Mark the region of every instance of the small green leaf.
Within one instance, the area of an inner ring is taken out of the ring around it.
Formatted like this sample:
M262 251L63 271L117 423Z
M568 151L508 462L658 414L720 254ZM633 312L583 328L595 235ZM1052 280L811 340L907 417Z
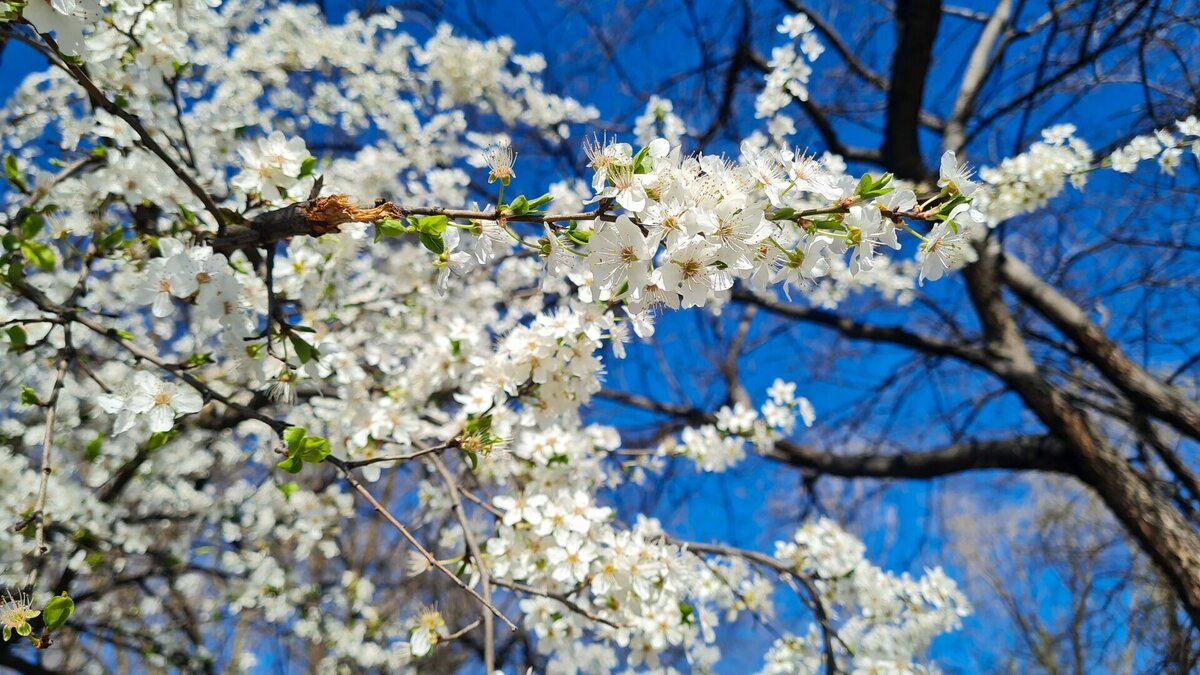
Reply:
M148 449L152 451L162 447L177 435L177 430L170 430L165 432L156 432L152 434L148 442Z
M567 238L573 242L580 245L586 245L589 241L592 234L591 231L575 229L573 228L566 231Z
M293 426L284 430L282 435L289 451L293 454L298 451L306 434L306 430L303 427Z
M420 242L429 250L436 254L440 255L444 252L445 248L444 242L440 234L431 234L425 231L421 231L419 235Z
M100 248L105 249L113 249L124 242L125 232L122 228L118 226L104 236L99 243Z
M292 455L278 463L278 467L289 473L296 474L302 470L303 466L303 462L298 456Z
M317 159L311 156L303 160L299 175L300 179L306 177L312 174L317 163Z
M869 190L870 190L874 183L874 180L869 173L863 175L860 179L856 188L856 194L862 195Z
M21 244L20 249L23 256L39 268L46 272L50 272L54 270L55 266L55 256L53 250L48 246L39 242L30 241L26 241Z
M10 344L10 351L20 351L28 346L27 335L24 329L20 325L15 325L8 328L6 332L9 338Z
M477 453L467 450L462 450L467 457L471 466L472 471L477 470L478 466L478 458Z
M7 154L4 158L3 162L6 179L19 190L23 192L27 190L27 185L21 172L18 165L17 158L11 154Z
M303 441L297 455L301 460L311 463L321 463L331 452L331 446L326 438L315 436L307 436Z
M423 233L427 233L440 236L447 228L449 221L448 217L441 215L434 215L432 216L425 216L418 219L418 229Z
M211 351L204 353L195 353L191 354L185 363L190 367L194 367L207 364L213 362Z
M548 192L528 202L530 211L536 210L552 201L552 197Z
M45 219L39 214L33 213L25 217L21 225L21 238L26 240L34 238L37 234L41 232L45 225Z
M692 625L694 621L693 617L695 610L693 606L685 602L680 601L678 606L681 614L681 624L686 625Z
M484 415L484 416L469 420L465 427L464 431L466 435L475 435L484 432L490 432L493 419L491 415Z
M31 388L27 386L22 386L22 388L20 400L23 405L40 405L40 400L36 392Z
M789 220L795 217L795 209L791 208L780 208L773 212L770 218L772 220Z
M289 339L295 349L297 356L302 364L306 363L319 357L319 352L315 347L293 332L289 335Z
M55 597L48 602L42 611L42 618L47 631L54 631L64 625L73 613L75 608L73 600L68 596L65 591L59 596Z
M103 444L103 436L96 436L93 440L89 441L85 447L85 458L87 462L91 463L100 457Z
M640 149L633 158L633 161L635 169L635 174L642 174L646 173L650 170L649 159L648 160L649 145Z
M405 222L400 220L385 218L375 223L375 239L376 243L385 237L395 237L408 232L412 232L412 228L405 224Z
M509 204L507 208L508 212L514 216L524 216L530 211L530 205L527 199L522 195L520 195Z
M290 498L290 496L299 490L298 484L292 481L277 486L286 498Z

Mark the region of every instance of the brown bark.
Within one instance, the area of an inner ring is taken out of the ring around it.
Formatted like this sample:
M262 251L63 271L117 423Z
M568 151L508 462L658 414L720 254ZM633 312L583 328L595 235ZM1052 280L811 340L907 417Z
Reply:
M1154 492L1128 462L1097 430L1085 412L1075 407L1054 385L1041 375L1003 298L1000 282L1000 248L993 240L978 244L979 260L963 271L971 299L984 327L988 350L997 360L997 372L1047 428L1065 444L1068 460L1074 463L1074 474L1094 489L1115 516L1159 568L1176 593L1193 622L1200 626L1200 534L1165 497Z

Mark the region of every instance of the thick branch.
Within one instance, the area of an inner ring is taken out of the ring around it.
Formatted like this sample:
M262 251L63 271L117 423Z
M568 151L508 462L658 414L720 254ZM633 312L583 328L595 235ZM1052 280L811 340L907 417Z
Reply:
M777 442L774 449L766 456L792 466L823 474L847 478L889 478L930 479L963 472L988 469L1027 470L1066 473L1071 472L1062 442L1050 435L1025 435L1005 439L959 443L931 450L890 454L871 454L841 455L786 441Z
M1084 412L1040 373L1003 298L999 270L1001 256L998 244L985 240L977 246L980 260L962 270L969 294L983 326L988 350L999 361L996 371L1046 427L1067 446L1074 474L1094 489L1114 515L1156 564L1172 587L1195 625L1200 625L1200 535L1182 514L1163 496L1155 492L1130 464L1102 435Z
M918 135L921 108L927 75L931 64L933 47L941 17L941 0L898 0L896 7L897 39L892 61L891 85L888 94L885 135L882 148L883 162L899 177L912 180L921 180L928 176L928 170L921 157Z
M1006 254L1000 258L999 270L1004 282L1018 297L1061 331L1077 348L1081 356L1094 366L1114 385L1127 395L1135 405L1194 439L1200 440L1200 405L1179 388L1163 383L1133 361L1097 325L1090 321L1083 310L1058 290L1038 277L1027 265L1015 257Z
M965 124L974 109L976 99L991 70L991 66L995 61L989 57L1003 29L1009 23L1012 7L1012 0L1000 0L978 39L969 59L952 112L947 121L943 141L943 149L959 151L965 142Z

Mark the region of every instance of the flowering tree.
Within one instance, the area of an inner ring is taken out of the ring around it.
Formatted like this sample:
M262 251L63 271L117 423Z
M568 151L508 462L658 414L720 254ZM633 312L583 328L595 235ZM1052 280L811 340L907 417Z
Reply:
M740 140L735 158L692 151L672 102L651 98L628 143L597 130L598 109L548 91L545 60L504 38L468 39L441 25L422 41L390 10L328 24L316 6L264 3L34 1L8 4L0 32L44 55L50 69L27 78L3 110L6 181L0 322L5 330L3 458L0 582L6 589L0 663L23 671L103 669L106 659L188 670L253 669L263 637L286 635L288 659L322 671L533 667L552 672L717 668L722 632L749 621L771 630L762 672L925 672L928 645L969 613L969 602L939 567L915 576L890 572L867 560L865 545L827 518L805 520L767 551L683 538L649 513L617 508L616 492L651 488L674 463L721 475L753 455L838 475L924 476L982 467L1051 469L1083 478L1150 556L1192 619L1200 617L1200 538L1182 501L1198 497L1188 466L1162 447L1158 461L1190 496L1166 497L1115 448L1108 431L1037 367L1002 293L1004 286L1035 309L1146 416L1182 435L1200 438L1199 406L1181 389L1130 361L1078 307L1001 248L997 226L1043 207L1096 172L1135 173L1143 161L1173 175L1200 137L1195 116L1097 153L1068 124L1049 126L1030 147L976 174L959 159L979 82L965 86L965 111L946 121L938 170L926 169L915 136L921 101L888 100L898 128L871 159L836 144L820 157L792 146L792 105L808 109L815 64L828 47L853 56L816 15L796 10L777 23L770 59L747 54L766 74L752 105L762 128ZM719 312L737 306L826 322L850 337L893 342L985 369L1017 393L1049 433L951 446L907 456L819 453L798 442L821 421L808 384L782 377L760 392L738 384L736 348L727 366L728 399L710 411L601 387L635 343L649 341L677 312ZM898 304L961 275L979 319L984 345L834 317L809 307L865 292ZM552 184L524 189L523 148L558 147L583 131L583 159ZM667 418L649 443L632 443L619 421L588 414L598 397ZM1008 19L1001 4L976 48L985 62ZM881 171L851 171L843 160L876 162ZM782 621L778 606L803 607L802 619Z

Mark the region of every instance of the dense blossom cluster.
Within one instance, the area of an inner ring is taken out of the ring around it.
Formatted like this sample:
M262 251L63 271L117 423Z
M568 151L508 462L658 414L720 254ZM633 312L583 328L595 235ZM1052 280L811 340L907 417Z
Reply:
M491 580L513 595L552 673L714 667L721 623L773 617L779 594L811 581L810 618L771 647L765 672L819 671L832 630L838 665L867 672L914 672L933 637L954 628L968 606L939 569L918 579L886 572L865 562L863 545L825 520L805 525L771 557L680 542L643 513L627 518L608 502L611 492L685 456L703 472L719 472L814 423L815 409L792 382L777 381L760 401L734 401L640 455L624 448L617 428L587 423L585 407L598 392L609 358L623 359L627 343L651 336L662 308L720 307L737 284L761 294L796 293L827 307L862 289L905 303L920 284L969 263L984 225L1038 207L1094 164L1091 151L1067 127L1050 129L1029 152L974 176L951 152L943 156L937 186L849 174L840 157L815 157L781 142L795 128L781 111L793 97L803 100L821 45L805 15L786 17L757 110L769 130L743 143L738 158L684 153L685 124L667 99L652 99L635 125L637 146L598 136L584 143L592 181L564 180L539 199L511 196L519 138L559 142L598 111L543 89L544 58L516 53L512 39L470 40L438 25L424 41L404 31L393 9L329 26L313 5L193 0L141 4L31 0L22 17L87 63L86 78L112 106L94 105L71 63L28 77L4 108L5 210L3 381L28 384L0 401L0 509L22 525L0 528L0 586L19 588L33 577L36 600L9 597L0 620L19 635L56 582L71 586L89 620L143 636L151 668L208 666L214 656L188 632L196 626L236 626L243 636L285 631L313 645L317 670L402 669L452 643L460 630L427 583L415 589L394 574L393 540L346 535L347 523L364 516L347 484L319 476L309 465L333 458L386 501L409 505L436 558L415 557L411 572L433 580L436 559L481 589ZM357 218L262 249L220 244L261 226L259 219L333 193L364 204L441 204L423 216ZM1119 172L1155 155L1169 172L1183 143L1164 132L1136 140L1109 159ZM436 212L464 204L485 166L498 203L454 218ZM338 153L320 145L328 127L359 141L355 151ZM235 644L232 667L254 668L254 646ZM41 491L37 463L53 447L54 467ZM56 383L45 366L59 359L75 359ZM1177 130L1193 144L1200 126L1189 118ZM428 469L446 461L462 487ZM36 549L46 516L48 554ZM460 493L480 507L464 517ZM65 668L99 670L98 662L65 664ZM544 217L553 208L583 217Z
M927 570L923 577L915 579L906 574L897 577L865 561L863 544L827 520L822 519L799 527L791 541L776 543L775 557L797 572L812 576L819 594L842 612L836 614L839 659L847 662L843 669L848 672L929 672L912 661L937 635L956 628L970 610L967 601L940 568ZM777 641L767 656L766 673L788 674L818 672L826 655L819 631L811 629L801 637L788 636Z

